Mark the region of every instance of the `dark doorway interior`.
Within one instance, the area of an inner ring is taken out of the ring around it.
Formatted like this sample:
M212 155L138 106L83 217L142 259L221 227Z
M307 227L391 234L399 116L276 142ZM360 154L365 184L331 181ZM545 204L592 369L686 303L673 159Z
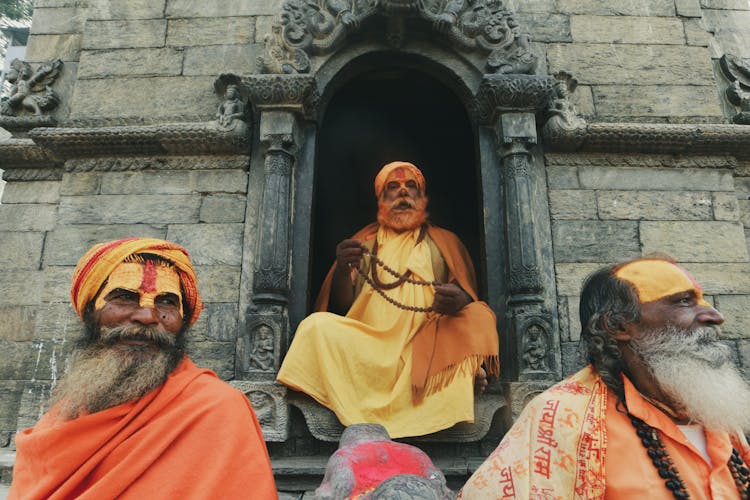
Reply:
M480 262L480 224L481 218L474 132L464 106L452 91L434 78L412 69L364 72L339 89L328 105L321 126L317 151L314 199L312 264L309 309L316 298L323 279L335 256L335 247L338 242L374 220L377 210L372 181L382 165L395 160L411 161L422 170L426 179L431 221L458 234L471 253L482 289L484 285Z

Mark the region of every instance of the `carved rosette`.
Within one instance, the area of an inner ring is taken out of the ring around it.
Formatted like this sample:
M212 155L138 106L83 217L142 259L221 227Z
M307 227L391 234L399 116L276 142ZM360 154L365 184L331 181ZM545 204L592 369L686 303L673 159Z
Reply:
M272 442L283 442L289 437L289 422L288 407L286 403L287 390L285 386L272 382L239 381L235 380L228 382L234 387L244 393L250 402L258 420L265 440Z
M283 0L279 21L264 38L265 43L264 52L257 60L258 71L262 73L306 73L311 71L311 56L329 54L341 45L350 34L359 30L361 26L375 16L385 17L385 40L393 46L401 46L408 34L405 28L407 18L418 18L425 22L438 34L444 36L448 45L467 51L475 51L487 55L486 70L491 73L506 74L534 74L537 64L536 56L530 51L529 37L523 33L513 14L501 0Z
M547 109L550 101L556 93L557 82L553 77L545 76L521 75L485 75L476 93L473 105L473 113L478 122L485 125L493 125L501 113L511 111L518 111L539 112Z

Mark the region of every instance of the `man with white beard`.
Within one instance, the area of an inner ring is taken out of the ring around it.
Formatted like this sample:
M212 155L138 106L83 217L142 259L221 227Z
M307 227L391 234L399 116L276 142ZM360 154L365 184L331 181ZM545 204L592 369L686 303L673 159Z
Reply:
M660 258L642 258L600 269L588 277L582 289L580 307L582 339L587 348L590 365L547 390L530 402L496 449L465 484L458 498L560 498L564 499L689 498L750 499L750 447L744 434L750 431L750 388L733 363L730 348L718 340L724 317L704 299L702 289L685 270L671 260Z
M72 305L86 325L86 335L73 355L69 372L53 391L49 410L33 428L19 432L16 438L17 454L9 498L139 498L277 498L267 450L253 410L244 394L217 378L213 372L196 367L184 354L186 330L197 321L203 306L197 286L197 278L185 248L170 242L151 238L128 238L95 245L81 258L73 274L71 290Z

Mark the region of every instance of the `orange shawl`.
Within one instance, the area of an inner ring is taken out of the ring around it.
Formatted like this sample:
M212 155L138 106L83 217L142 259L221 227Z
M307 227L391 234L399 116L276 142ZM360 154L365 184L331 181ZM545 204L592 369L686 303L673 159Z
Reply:
M250 497L261 499L277 498L269 458L257 420L247 399L243 394L217 378L213 372L198 368L185 357L164 384L138 400L62 423L56 421L53 407L34 428L23 430L16 437L17 453L9 499L68 498L97 499L108 498L168 498L193 499Z
M431 314L413 338L412 361L412 386L415 401L419 401L425 395L439 390L450 382L464 362L471 358L480 359L484 362L488 376L495 378L499 376L499 343L495 315L486 303L478 301L474 269L468 252L457 236L450 231L428 224L427 231L443 257L451 275L474 300L454 316ZM327 311L336 262L335 261L324 281L314 307L315 311ZM376 237L379 225L375 221L359 231L352 238L365 241Z

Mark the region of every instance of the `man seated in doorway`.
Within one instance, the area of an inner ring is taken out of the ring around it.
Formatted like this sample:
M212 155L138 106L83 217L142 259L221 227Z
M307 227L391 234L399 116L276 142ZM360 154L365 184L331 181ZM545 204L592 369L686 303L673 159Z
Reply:
M478 301L473 265L467 251L456 235L427 222L425 181L421 171L413 164L398 161L384 166L375 179L375 194L378 200L378 220L337 245L336 260L324 282L313 313L300 324L278 375L278 380L292 388L305 392L336 413L342 424L376 423L384 426L392 438L429 434L450 427L458 422L474 420L474 382L481 393L489 377L499 376L498 341L495 315L485 303Z
M52 393L51 408L33 428L22 431L16 436L17 452L9 498L14 499L69 498L175 498L278 498L267 451L254 411L243 394L218 378L212 371L198 368L183 354L187 329L196 322L203 306L197 287L197 278L185 248L163 240L147 238L129 238L95 245L79 261L72 278L71 296L74 309L85 323L86 333L73 356L70 370Z
M459 499L532 498L597 499L750 498L750 448L743 433L750 431L750 388L734 364L730 347L718 340L724 317L703 298L703 292L690 275L673 261L660 258L643 258L602 268L586 278L580 300L581 329L591 364L533 399L496 449L464 485Z

